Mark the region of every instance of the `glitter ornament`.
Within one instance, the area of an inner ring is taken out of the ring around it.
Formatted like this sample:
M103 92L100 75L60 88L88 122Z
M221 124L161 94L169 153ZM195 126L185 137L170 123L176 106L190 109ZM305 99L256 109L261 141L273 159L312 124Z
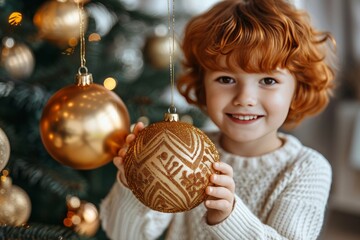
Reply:
M164 121L152 124L142 130L130 145L124 159L125 176L129 187L137 198L145 205L154 210L171 213L187 211L197 206L206 199L205 189L209 184L209 177L214 171L211 164L219 161L219 155L214 145L211 141L202 131L188 123L178 122L178 114L166 113Z
M12 181L10 177L3 175L0 180L0 225L5 224L15 226L19 226L27 222L29 218L31 211L31 203L29 197L25 191L21 188L15 185L12 185Z
M122 100L115 94L101 85L93 83L91 74L83 74L79 72L76 78L76 84L71 85L59 90L50 98L43 111L40 123L40 129L42 142L49 153L52 157L61 163L76 169L93 169L109 163L121 147L125 142L125 138L130 130L130 119L128 111Z
M10 144L8 139L4 131L0 128L0 171L5 167L8 162L10 155Z

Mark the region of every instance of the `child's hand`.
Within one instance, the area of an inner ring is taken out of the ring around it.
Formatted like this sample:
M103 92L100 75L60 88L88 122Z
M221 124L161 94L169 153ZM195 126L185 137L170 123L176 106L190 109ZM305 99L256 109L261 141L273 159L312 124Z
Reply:
M124 186L128 187L128 185L125 177L124 166L124 161L123 161L129 145L135 139L137 134L142 130L144 129L144 125L142 122L138 122L135 126L132 133L128 134L126 138L126 141L123 147L119 150L118 155L119 156L114 157L113 161L114 165L118 168L118 172L117 176L119 180L123 183Z
M233 179L233 170L231 166L225 163L221 162L213 163L213 168L221 174L211 174L210 181L215 185L206 187L206 194L209 196L205 202L205 207L208 209L207 214L207 223L212 226L221 222L229 216L233 209L234 199L235 183Z

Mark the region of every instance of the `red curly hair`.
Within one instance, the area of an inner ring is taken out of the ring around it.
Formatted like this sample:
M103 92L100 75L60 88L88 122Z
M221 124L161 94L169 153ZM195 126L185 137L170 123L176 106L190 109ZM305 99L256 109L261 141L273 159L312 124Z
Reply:
M186 98L189 103L197 105L202 109L206 110L205 93L203 82L205 69L221 70L219 59L225 57L227 65L232 69L240 68L249 73L262 72L269 72L279 67L288 69L295 78L297 82L296 88L287 118L284 124L290 126L298 124L304 117L318 113L325 108L329 101L329 97L333 88L334 72L332 68L325 60L327 49L335 50L336 44L330 33L317 31L310 25L308 15L304 12L299 10L284 0L225 0L220 2L208 11L192 19L186 26L182 47L184 58L185 73L177 79L177 87L180 93Z

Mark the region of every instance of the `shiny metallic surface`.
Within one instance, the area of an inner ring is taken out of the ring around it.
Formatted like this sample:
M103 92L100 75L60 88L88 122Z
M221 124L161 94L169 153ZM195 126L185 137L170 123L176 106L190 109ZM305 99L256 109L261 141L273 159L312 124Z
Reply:
M97 84L92 84L85 86L70 85L60 90L51 97L44 109L40 123L40 128L42 141L45 147L51 156L62 164L78 169L91 169L99 167L111 161L125 141L125 137L129 133L130 125L130 118L126 107L122 100L114 93Z

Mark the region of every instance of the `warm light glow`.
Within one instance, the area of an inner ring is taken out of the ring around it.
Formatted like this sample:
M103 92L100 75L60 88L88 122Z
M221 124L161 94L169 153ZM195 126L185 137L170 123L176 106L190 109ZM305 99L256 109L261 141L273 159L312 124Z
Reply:
M67 218L66 217L63 221L64 226L67 227L71 227L72 226L72 222L71 219Z
M95 221L98 217L98 213L96 208L93 204L89 203L87 203L84 205L84 209L83 216L82 216L86 222L90 223Z
M72 223L75 225L77 225L81 223L81 219L78 215L74 215L71 219Z
M109 90L113 90L116 87L117 83L115 79L111 77L105 79L103 84L105 85L103 86Z
M69 46L71 47L75 47L78 43L78 39L76 38L70 38L68 41Z
M3 41L4 46L7 48L12 48L15 44L15 42L13 38L4 38Z
M70 207L74 209L79 208L80 206L80 199L78 197L72 196L73 197L69 197L67 201L69 206Z
M101 36L97 33L93 33L91 34L90 34L88 39L90 43L91 42L96 42L101 40Z
M20 25L20 24L22 20L22 14L19 12L15 12L11 13L8 20L9 24L15 26Z

